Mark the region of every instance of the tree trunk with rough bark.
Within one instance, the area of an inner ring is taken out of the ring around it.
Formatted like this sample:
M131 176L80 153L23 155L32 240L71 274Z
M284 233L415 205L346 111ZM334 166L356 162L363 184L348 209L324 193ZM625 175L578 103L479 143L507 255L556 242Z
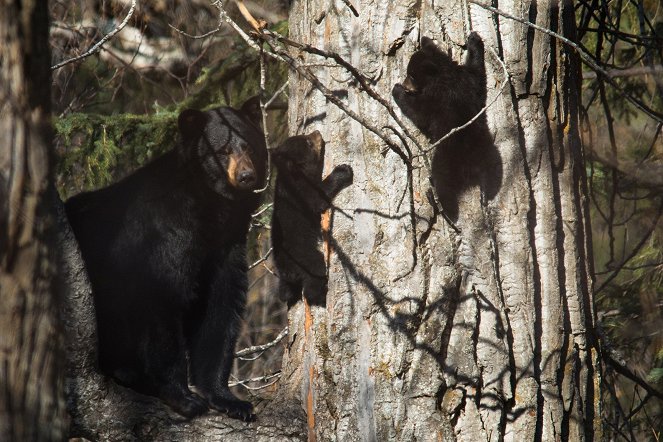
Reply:
M63 365L64 356L55 279L57 274L54 244L52 240L54 219L50 198L53 192L50 162L52 139L50 124L50 53L48 47L48 11L41 2L5 0L0 4L0 439L10 441L60 440L66 436L66 417L64 404Z
M310 439L415 440L598 440L600 428L598 344L594 332L588 214L585 195L584 162L578 134L579 58L559 41L518 22L462 1L351 1L359 16L341 1L294 1L290 15L290 38L340 55L366 77L377 93L389 99L393 85L404 80L407 63L422 36L432 37L460 63L464 55L463 46L470 30L477 31L485 42L489 108L486 114L503 170L487 170L500 185L496 197L489 201L476 185L459 195L457 231L441 217L435 218L426 194L430 184L424 160L412 142L413 190L409 192L406 163L367 128L331 103L301 75L291 75L290 133L320 131L327 142L326 171L343 162L352 164L356 183L340 195L331 219L328 299L324 309L297 304L289 313L290 329L285 375L297 371L302 380L301 399L307 412ZM302 55L312 71L351 110L387 136L396 125L382 105L362 91L347 70L320 62L320 56ZM566 2L520 0L500 5L506 12L573 39L575 31L573 4ZM497 57L503 59L510 78L503 92L504 71ZM417 232L413 235L410 208L415 208Z

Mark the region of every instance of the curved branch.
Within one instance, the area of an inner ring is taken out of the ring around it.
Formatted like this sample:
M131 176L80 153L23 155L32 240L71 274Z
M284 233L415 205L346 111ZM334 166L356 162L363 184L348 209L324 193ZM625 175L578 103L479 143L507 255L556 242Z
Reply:
M56 70L68 64L79 61L100 51L103 45L118 33L126 26L133 15L137 4L137 0L132 0L132 3L127 15L117 28L107 34L87 51L79 56L63 61L51 67L51 70Z

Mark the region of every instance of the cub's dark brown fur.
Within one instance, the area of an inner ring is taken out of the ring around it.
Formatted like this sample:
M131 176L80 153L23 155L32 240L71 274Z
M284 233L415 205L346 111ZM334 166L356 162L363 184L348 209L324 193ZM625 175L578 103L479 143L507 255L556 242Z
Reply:
M320 132L316 131L308 135L300 135L289 138L273 152L272 157L277 170L272 227L272 238L275 263L280 278L279 287L279 297L290 304L300 299L302 291L308 302L314 304L324 304L327 290L327 272L324 257L319 248L321 237L321 213L329 208L334 197L343 189L352 183L353 173L349 165L338 165L323 181L322 176L325 144Z
M407 68L407 76L403 83L394 85L392 95L404 114L433 142L438 141L452 129L463 125L479 113L486 103L486 78L483 41L475 32L468 37L466 62L462 66L454 61L428 38L422 37L421 48L412 55ZM458 196L468 186L480 184L487 199L493 199L501 184L501 161L487 125L485 114L483 114L467 127L451 136L436 148L433 155L432 180L444 211L454 221L458 216Z

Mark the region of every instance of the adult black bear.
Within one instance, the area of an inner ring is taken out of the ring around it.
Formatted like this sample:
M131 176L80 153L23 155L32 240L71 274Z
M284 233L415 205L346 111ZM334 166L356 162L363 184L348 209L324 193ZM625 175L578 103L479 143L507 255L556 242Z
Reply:
M178 121L181 139L177 147L111 187L75 196L65 203L66 212L80 246L92 286L98 325L100 368L119 382L140 392L158 397L178 413L188 418L204 413L210 407L242 420L253 420L252 405L235 397L227 386L247 290L246 237L252 213L259 203L259 194L252 192L265 183L266 151L263 135L255 120L255 100L250 100L239 110L223 107L205 111L187 110L181 113ZM188 381L196 388L197 394L188 389Z
M427 38L422 37L421 48L412 55L407 68L407 76L404 82L393 87L392 95L404 114L434 143L454 128L463 125L473 118L486 105L486 76L484 60L484 45L477 33L471 33L467 41L467 54L465 64L459 65ZM458 194L471 185L481 183L487 199L492 199L497 193L501 180L501 161L490 134L484 113L466 128L452 135L435 149L432 164L433 182L445 213L454 221L458 218Z
M321 239L321 214L331 206L331 201L343 189L352 183L353 171L349 165L338 165L323 181L322 176L325 143L320 133L316 131L310 134L290 137L271 154L277 171L271 232L275 264L280 278L279 285L279 297L290 304L300 298L302 292L309 303L319 305L324 304L327 290L327 274L324 256L318 247Z

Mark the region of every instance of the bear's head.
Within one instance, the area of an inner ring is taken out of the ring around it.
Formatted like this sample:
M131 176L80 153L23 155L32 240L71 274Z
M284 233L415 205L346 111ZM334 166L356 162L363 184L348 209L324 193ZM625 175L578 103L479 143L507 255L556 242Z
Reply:
M199 174L206 186L218 194L231 199L235 199L264 186L266 178L266 166L267 152L263 134L260 128L260 118L259 101L255 97L250 99L239 109L228 107L221 107L205 111L188 109L179 114L178 123L181 136L180 155L183 161L193 167L194 173Z
M317 130L307 135L297 135L289 138L285 141L272 152L272 159L281 177L286 177L293 179L304 178L314 182L319 182L322 177L323 164L325 143L319 131Z
M460 65L455 62L430 39L424 36L421 41L421 48L412 55L407 66L407 76L403 82L395 85L392 90L392 95L404 114L426 135L433 140L437 140L452 128L464 124L478 112L485 103L485 70L483 56L483 43L478 34L472 32L467 41L467 56L465 64Z
M407 67L407 74L404 81L395 85L392 91L392 96L405 115L428 137L434 137L438 135L435 126L440 119L445 117L445 89L449 87L447 78L457 65L428 38L423 37L421 41L421 48L412 55Z

